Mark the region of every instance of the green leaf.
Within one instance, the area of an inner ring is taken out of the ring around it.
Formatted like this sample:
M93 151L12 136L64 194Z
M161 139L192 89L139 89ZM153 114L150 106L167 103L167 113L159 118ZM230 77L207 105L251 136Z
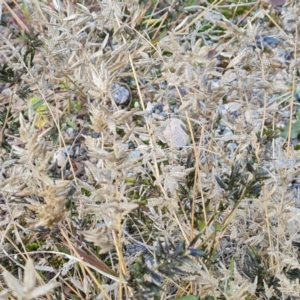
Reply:
M292 139L296 139L300 133L300 110L297 114L297 121L296 123L292 123L291 133L291 137ZM290 127L288 123L283 130L281 134L282 137L284 138L288 138L289 133L289 129Z
M67 117L66 122L69 127L71 127L75 130L76 130L76 126L72 120L68 118Z
M216 231L222 231L223 227L224 226L220 225L222 224L217 221L216 220L213 224L214 227Z
M82 109L82 104L79 100L78 103L77 101L75 107L77 111L81 111Z
M205 220L199 220L197 226L199 228L197 228L199 232L205 231L204 230L206 226Z
M192 295L190 296L186 296L178 298L171 299L173 300L177 299L178 300L199 300L199 296Z
M35 111L41 107L43 106L44 102L44 100L39 98L39 97L35 95L36 96L31 97L29 100L32 105L32 106Z

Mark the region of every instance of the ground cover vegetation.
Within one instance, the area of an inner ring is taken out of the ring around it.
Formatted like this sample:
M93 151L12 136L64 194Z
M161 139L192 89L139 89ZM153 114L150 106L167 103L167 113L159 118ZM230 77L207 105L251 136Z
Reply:
M252 0L180 1L164 0L10 1L1 1L0 52L0 279L0 299L207 299L300 299L299 177L300 89L299 49L300 7L298 1Z

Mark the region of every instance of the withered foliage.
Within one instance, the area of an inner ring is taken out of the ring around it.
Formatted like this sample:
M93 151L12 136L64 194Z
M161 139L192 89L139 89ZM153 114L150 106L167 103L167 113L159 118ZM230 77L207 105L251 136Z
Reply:
M54 1L10 1L0 2L0 189L0 262L3 272L0 281L0 299L7 299L163 299L298 299L300 274L299 239L300 194L299 189L300 159L299 148L300 116L298 104L300 98L299 81L299 27L300 4L296 1L205 1L84 1Z

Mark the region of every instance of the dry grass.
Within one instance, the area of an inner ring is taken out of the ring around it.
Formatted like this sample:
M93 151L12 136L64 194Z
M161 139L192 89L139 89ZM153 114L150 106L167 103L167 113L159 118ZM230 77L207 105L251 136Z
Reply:
M265 1L134 1L54 1L3 1L0 34L0 141L1 145L0 174L0 264L2 271L0 282L0 299L218 299L300 299L299 176L299 148L300 112L298 38L300 7L297 1L287 0L284 7L272 6ZM118 104L115 96L126 99Z

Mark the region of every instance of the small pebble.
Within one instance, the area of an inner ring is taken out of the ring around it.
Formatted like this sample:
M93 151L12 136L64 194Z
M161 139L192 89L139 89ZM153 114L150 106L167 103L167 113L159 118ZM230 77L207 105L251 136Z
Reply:
M153 112L154 105L149 101L147 104L146 111L151 112L149 113Z
M114 83L111 88L111 93L112 97L116 104L121 105L126 104L130 97L130 93L128 89L124 86Z
M131 150L130 157L133 158L137 158L141 156L141 152L138 150L133 150L132 152Z
M67 159L67 153L69 153L69 156L72 157L75 155L75 154L71 146L67 146L59 149L54 153L52 161L55 162L56 162L57 166L61 167L66 163Z
M226 128L223 133L224 136L232 136L233 134L233 133L230 129Z
M169 118L171 119L166 120L163 124L164 129L162 133L166 141L170 147L178 147L178 148L186 146L188 143L189 138L187 134L183 128L185 128L185 126L183 122L179 119L173 118Z
M273 37L269 36L263 37L259 35L258 34L255 38L256 46L260 48L266 47L270 46L268 47L274 48L279 44L279 40Z
M235 143L228 143L227 147L232 153L236 150L237 146L237 144Z
M10 96L10 94L11 96L13 92L12 91L10 88L6 88L2 90L1 93L1 94Z
M69 139L75 139L76 135L77 137L78 132L71 127L68 127L66 130L66 132L68 136Z

